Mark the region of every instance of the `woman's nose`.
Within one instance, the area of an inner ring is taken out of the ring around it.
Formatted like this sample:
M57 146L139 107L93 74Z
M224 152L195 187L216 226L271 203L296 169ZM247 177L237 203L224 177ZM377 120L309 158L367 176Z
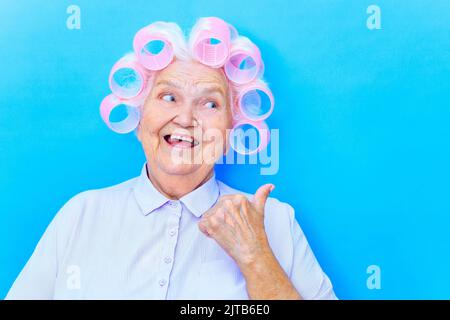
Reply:
M184 107L180 108L178 113L174 119L173 122L183 127L189 127L193 126L197 122L196 121L193 108L190 106L182 106Z

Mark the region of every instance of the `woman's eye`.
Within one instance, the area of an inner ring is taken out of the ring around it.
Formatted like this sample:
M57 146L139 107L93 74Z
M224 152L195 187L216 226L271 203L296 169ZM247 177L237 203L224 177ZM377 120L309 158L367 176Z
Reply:
M206 103L206 107L209 109L213 109L217 108L217 104L214 102L211 101Z
M175 97L173 95L169 94L165 94L162 98L164 100L168 102L173 102L175 101Z

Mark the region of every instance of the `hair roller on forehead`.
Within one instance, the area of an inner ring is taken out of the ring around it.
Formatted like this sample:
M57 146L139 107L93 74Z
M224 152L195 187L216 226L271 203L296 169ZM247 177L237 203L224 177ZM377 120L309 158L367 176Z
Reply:
M175 55L180 56L182 48L182 44L185 43L184 35L177 24L165 22L155 22L143 28L136 33L133 42L133 48L137 58L143 66L149 70L154 71L161 70L168 66L173 59Z
M112 93L103 99L100 106L101 117L108 127L115 132L123 134L135 130L139 123L144 102L151 89L151 79L155 73L167 67L175 59L187 61L194 60L212 68L221 69L228 80L230 88L230 102L233 115L233 126L230 136L230 146L237 152L243 154L254 154L264 149L269 142L270 135L268 127L264 120L270 116L274 108L274 97L266 82L262 78L264 71L264 65L259 48L248 38L238 34L237 30L231 25L217 17L205 17L199 19L193 27L187 40L178 25L174 23L157 21L139 30L133 38L133 52L126 55L114 64L109 75L109 86ZM110 117L117 110L121 110L127 115L121 120L115 121Z
M229 56L231 39L231 28L226 22L218 18L212 17L208 17L204 18L200 18L192 30L189 37L189 47L195 59L206 65L214 68L218 68L223 66Z

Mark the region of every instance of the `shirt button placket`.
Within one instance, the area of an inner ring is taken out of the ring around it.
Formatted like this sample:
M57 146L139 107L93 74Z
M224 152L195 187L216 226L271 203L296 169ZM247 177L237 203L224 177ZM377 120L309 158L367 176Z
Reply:
M167 204L171 212L170 217L168 221L168 234L166 243L168 244L163 252L163 257L162 276L158 283L160 288L164 289L162 293L163 294L163 298L167 298L167 291L168 293L170 275L172 271L176 245L178 239L177 235L179 227L182 209L182 207L180 203L176 201L171 201Z
M159 284L161 287L165 286L166 282L166 280L165 279L161 279L159 282Z
M164 262L167 264L170 264L172 262L172 258L168 256L164 258Z

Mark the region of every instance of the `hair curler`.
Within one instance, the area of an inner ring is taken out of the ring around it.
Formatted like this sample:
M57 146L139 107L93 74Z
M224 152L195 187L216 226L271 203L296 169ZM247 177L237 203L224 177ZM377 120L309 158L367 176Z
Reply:
M191 50L195 58L204 64L214 68L218 68L223 66L229 56L231 36L236 36L237 31L224 21L215 17L209 17L207 18L202 18L197 24L197 28L193 32L191 36L193 38Z
M162 69L169 65L174 56L173 48L171 43L167 38L167 37L156 31L149 25L138 31L134 37L133 44L134 51L140 63L147 69L153 71L157 71Z
M246 37L241 37L233 42L230 50L230 54L228 59L224 66L225 73L230 80L237 84L244 84L252 81L258 77L262 77L264 70L264 65L262 60L260 51L257 46Z
M269 130L267 124L263 121L253 121L242 119L236 123L230 133L229 138L229 142L234 151L240 154L246 155L250 155L259 152L263 149L268 145L270 139L270 135Z
M147 72L139 62L134 54L129 54L118 61L113 67L109 76L109 85L112 92L118 97L125 99L131 99L139 96L143 92L146 85L148 76Z
M241 117L247 118L252 121L259 121L267 119L273 111L274 107L274 98L272 93L270 89L262 83L257 82L249 84L242 89L238 97L238 109Z
M239 34L237 30L233 25L229 24L228 25L230 32L230 39L231 41L238 37L239 35Z
M124 100L117 97L113 94L110 94L103 99L100 106L100 113L103 120L108 127L115 132L123 134L128 133L132 131L138 126L140 119L140 102L136 100ZM111 114L116 108L120 108L125 109L127 116L123 120L119 121L110 121Z

